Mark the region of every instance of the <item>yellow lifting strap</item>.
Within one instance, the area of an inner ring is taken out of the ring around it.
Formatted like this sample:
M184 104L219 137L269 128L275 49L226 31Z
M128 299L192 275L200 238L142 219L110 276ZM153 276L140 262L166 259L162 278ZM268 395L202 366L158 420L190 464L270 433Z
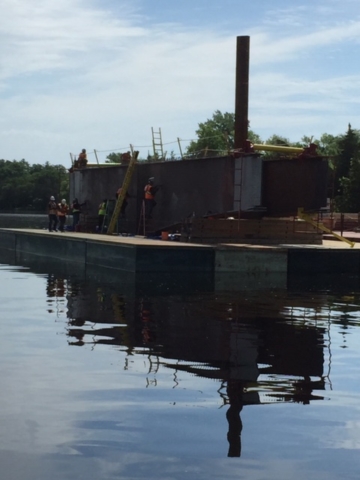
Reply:
M138 151L132 151L131 159L127 169L123 183L121 188L121 192L117 200L107 231L107 235L112 235L114 232L122 206L128 190L135 168L137 160L139 153Z
M340 240L350 245L351 249L355 246L355 243L337 234L333 231L324 226L322 223L315 222L310 216L310 215L305 213L303 208L299 208L298 211L298 217L309 223L314 226L318 229L332 235L339 240Z

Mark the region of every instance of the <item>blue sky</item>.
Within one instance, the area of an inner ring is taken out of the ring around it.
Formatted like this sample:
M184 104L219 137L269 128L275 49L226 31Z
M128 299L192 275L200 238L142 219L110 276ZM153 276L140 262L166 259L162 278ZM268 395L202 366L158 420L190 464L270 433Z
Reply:
M252 129L265 140L275 133L296 141L304 135L318 137L323 133L340 134L345 132L349 121L354 128L360 128L360 68L358 59L360 47L360 9L358 0L301 0L294 2L279 0L246 2L239 0L182 0L175 2L160 0L45 0L2 0L0 26L0 158L11 160L24 158L30 163L70 164L70 153L78 154L82 148L87 148L90 161L95 161L94 148L98 151L99 160L104 161L108 152L128 150L131 144L145 154L152 151L151 127L161 128L165 151L179 153L178 137L184 150L190 139L195 138L198 124L211 117L214 111L233 112L235 100L235 59L236 36L250 35L250 92L249 115Z

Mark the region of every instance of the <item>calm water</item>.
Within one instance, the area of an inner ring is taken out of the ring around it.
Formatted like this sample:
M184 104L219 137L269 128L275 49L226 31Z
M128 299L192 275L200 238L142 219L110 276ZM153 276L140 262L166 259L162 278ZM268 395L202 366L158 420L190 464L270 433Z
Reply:
M16 228L47 229L48 225L48 216L46 213L42 214L8 214L0 213L0 228ZM70 221L68 218L67 223L71 223L72 218L70 215Z
M302 279L225 277L217 279L134 276L41 262L37 259L2 253L0 257L1 307L0 330L0 480L217 479L271 480L294 479L359 479L360 465L360 280L347 277Z

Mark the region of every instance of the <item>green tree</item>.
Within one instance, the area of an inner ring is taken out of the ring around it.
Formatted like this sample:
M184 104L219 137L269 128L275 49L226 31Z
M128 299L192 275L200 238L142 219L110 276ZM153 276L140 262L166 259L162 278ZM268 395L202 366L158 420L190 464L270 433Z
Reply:
M118 153L113 152L106 156L105 164L106 163L121 163L121 154L120 152Z
M332 157L337 156L339 153L339 144L340 136L336 136L329 134L326 133L322 134L319 141L315 141L312 143L316 143L319 147L319 152L320 154Z
M63 165L51 165L47 163L44 165L35 164L30 166L25 160L17 161L0 160L0 210L7 210L21 209L25 210L30 209L45 210L50 196L53 195L60 201L62 197L68 199L69 191L69 174Z
M210 151L216 154L224 153L230 149L232 149L234 145L234 135L235 115L231 113L225 112L224 115L221 111L217 110L214 113L212 118L198 124L198 128L196 131L197 137L198 137L196 141L191 141L186 150L186 155L203 155L205 151Z
M186 156L203 156L206 152L217 155L225 154L234 148L235 122L235 114L227 112L223 113L217 109L213 114L212 118L198 124L198 129L196 130L197 140L191 141L186 150ZM248 138L254 143L261 143L261 140L259 136L250 130L248 131Z
M19 161L0 160L0 205L3 210L11 210L15 208L20 208L25 202L25 204L31 201L31 189L29 185L30 180L29 165L24 159Z
M33 188L33 199L38 199L37 202L38 207L45 210L50 196L54 195L59 202L63 198L69 200L69 192L68 171L61 165L50 165L47 161L44 166L36 164L31 167L31 177Z
M348 177L341 177L340 183L342 190L342 195L336 197L336 208L338 211L351 213L354 212L360 212L360 157L358 153L357 157L351 160L349 172Z
M349 123L347 133L339 137L337 142L338 154L333 160L334 172L334 191L336 196L342 195L344 183L342 179L350 177L350 169L352 160L356 158L358 154L360 146L360 132L351 128Z
M267 139L265 143L268 145L283 146L294 146L290 141L288 138L275 134L272 135L272 136Z

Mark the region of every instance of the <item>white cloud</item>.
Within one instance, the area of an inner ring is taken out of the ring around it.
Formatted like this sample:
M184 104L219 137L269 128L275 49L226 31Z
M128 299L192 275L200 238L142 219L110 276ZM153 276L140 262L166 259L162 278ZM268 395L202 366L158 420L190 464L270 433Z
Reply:
M263 16L249 23L247 32L236 32L236 14L233 26L228 30L210 28L199 23L198 28L170 21L163 23L151 23L146 11L139 10L142 3L116 5L116 9L79 0L59 0L55 3L35 0L4 0L2 8L2 21L0 25L0 64L5 65L0 74L0 107L2 114L0 121L0 158L17 159L24 158L31 162L69 163L69 152L78 153L81 148L107 150L133 145L151 145L151 127L162 129L164 142L174 141L173 150L177 150L176 138L193 138L198 123L210 117L215 110L233 111L235 100L235 57L236 35L251 34L250 118L252 128L265 138L275 133L299 139L310 125L322 131L329 129L329 118L334 117L330 133L341 133L350 120L355 126L360 117L355 110L359 98L360 78L353 63L350 70L334 68L346 48L358 48L360 24L349 8L348 19L343 15L330 22L330 9L338 8L337 2L312 4L312 17L305 3L292 10L276 9L276 1L272 3L272 11L264 11ZM321 66L316 63L323 54L325 60ZM316 15L318 10L323 12L321 19Z

